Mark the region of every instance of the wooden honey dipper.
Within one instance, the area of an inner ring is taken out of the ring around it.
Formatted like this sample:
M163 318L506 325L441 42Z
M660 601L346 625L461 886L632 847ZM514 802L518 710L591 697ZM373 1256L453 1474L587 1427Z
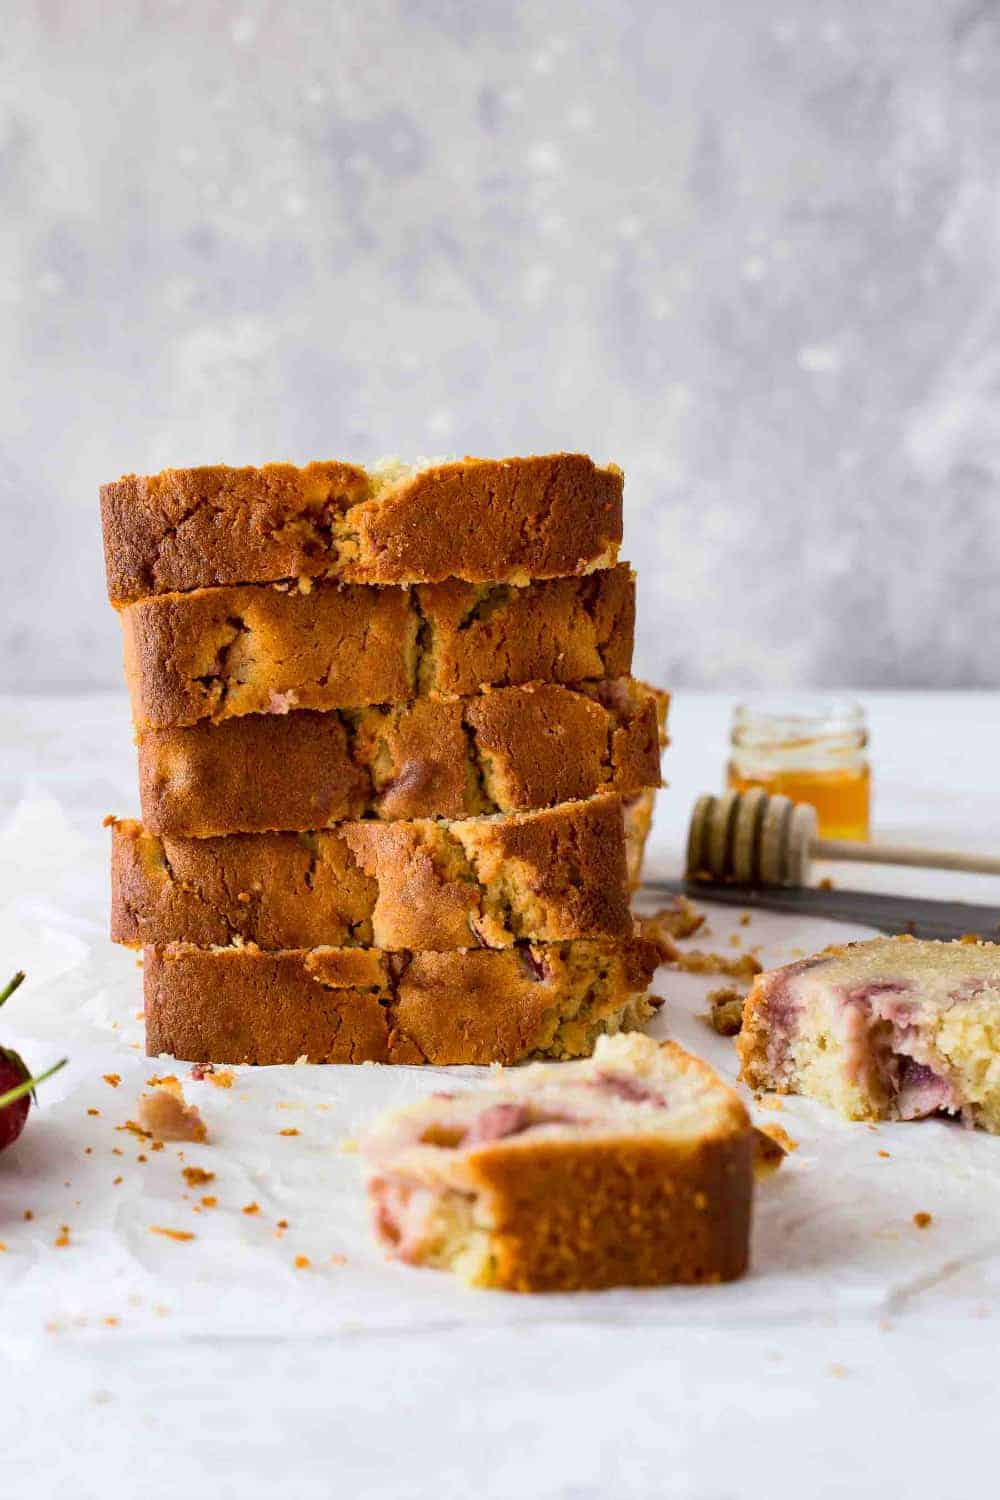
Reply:
M824 839L818 837L818 818L813 806L755 788L742 793L704 794L697 800L690 820L687 853L687 878L756 886L807 886L810 860L817 859L923 867L1000 875L1000 858L906 846Z

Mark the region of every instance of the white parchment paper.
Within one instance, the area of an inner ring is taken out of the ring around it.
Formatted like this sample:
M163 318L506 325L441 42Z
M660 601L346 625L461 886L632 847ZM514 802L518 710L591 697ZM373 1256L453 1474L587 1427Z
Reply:
M932 1500L994 1488L1000 1141L933 1122L869 1130L792 1099L774 1116L801 1145L786 1167L758 1192L752 1274L734 1287L528 1298L462 1291L447 1276L385 1264L369 1240L356 1161L338 1146L378 1109L436 1087L440 1078L414 1069L243 1070L230 1091L184 1082L212 1132L206 1147L151 1153L119 1126L132 1117L142 1080L174 1066L142 1057L140 971L106 940L108 871L102 814L135 812L135 763L124 694L5 698L0 704L0 974L24 965L30 978L0 1017L0 1041L19 1045L36 1068L67 1052L72 1066L46 1086L24 1137L0 1162L0 1494L59 1500L353 1500L839 1500ZM876 827L886 840L992 851L1000 822L996 762L997 695L867 695L876 752ZM723 696L680 693L671 709L670 790L661 796L649 859L653 871L676 875L693 798L721 784L729 703ZM661 972L656 985L669 1001L657 1024L732 1076L733 1050L697 1019L712 981ZM1000 904L1000 879L855 867L837 883ZM738 935L769 963L850 934L845 927L757 917ZM691 944L727 952L738 912L717 912ZM180 1174L185 1161L217 1175L194 1193ZM179 1243L149 1233L154 1223L197 1235ZM925 1231L912 1225L918 1210L935 1215Z
M358 1159L343 1148L373 1114L442 1086L442 1070L375 1067L234 1069L231 1088L190 1080L190 1066L143 1056L140 971L133 953L114 948L106 938L106 839L78 831L51 793L36 791L23 798L0 833L0 955L30 976L0 1017L0 1035L37 1069L68 1053L71 1065L44 1087L21 1141L0 1159L0 1286L4 1301L0 1348L22 1351L62 1336L108 1339L128 1331L154 1338L277 1335L308 1338L344 1331L504 1325L545 1320L774 1329L814 1318L890 1323L942 1300L972 1315L990 1308L1000 1285L1000 1141L947 1123L875 1127L845 1124L809 1101L788 1099L774 1119L800 1144L781 1171L757 1190L752 1274L734 1286L536 1298L468 1292L446 1275L386 1263L370 1239ZM738 912L716 908L690 945L732 954L751 946L767 966L844 938L843 926L758 915L741 927ZM148 1076L174 1072L208 1124L209 1143L154 1151L126 1128ZM668 999L653 1032L674 1037L732 1079L735 1052L702 1021L706 991L724 981L660 971L654 987ZM214 1173L212 1183L192 1189L181 1174L186 1164ZM159 1227L194 1236L182 1241L154 1232ZM481 1070L460 1068L457 1072L475 1086ZM933 1215L929 1228L915 1227L917 1211Z

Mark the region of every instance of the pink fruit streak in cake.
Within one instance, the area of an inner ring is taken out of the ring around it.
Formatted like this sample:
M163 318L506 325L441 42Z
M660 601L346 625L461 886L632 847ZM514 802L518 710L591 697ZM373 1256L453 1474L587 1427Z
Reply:
M666 1107L666 1100L661 1093L636 1079L625 1075L604 1071L600 1071L590 1083L590 1087L616 1098L629 1102L656 1104L659 1107Z
M849 1046L844 1068L853 1079L869 1074L870 1084L894 1097L896 1112L902 1121L923 1118L940 1110L955 1111L957 1103L951 1083L928 1064L911 1055L921 1038L921 1028L913 1022L914 1005L918 999L910 982L898 981L871 981L846 992L843 998L847 1011ZM891 1035L879 1045L873 1033L873 1022L884 1022L891 1028Z
M548 971L545 963L527 945L519 944L514 948L521 966L528 978L535 982L540 982L546 979Z
M763 1003L762 1012L766 1028L767 1068L772 1081L780 1084L786 1075L790 1044L799 1027L802 1004L796 992L798 978L804 973L830 961L826 956L821 955L800 960L762 976L757 982L762 994Z
M949 1110L956 1108L953 1088L946 1079L937 1074L930 1067L904 1055L899 1056L897 1109L902 1120L922 1118L943 1109Z
M462 1146L477 1146L505 1139L522 1133L529 1129L546 1124L577 1124L586 1123L581 1116L558 1110L534 1108L518 1102L506 1102L490 1106L481 1112L466 1132L461 1142Z
M368 1193L372 1211L373 1228L377 1239L393 1257L412 1264L419 1263L429 1209L435 1195L425 1186L395 1178L376 1176L369 1182Z
M910 987L907 983L900 981L872 981L845 992L843 996L845 1003L871 1006L871 1001L887 995L897 995L909 991ZM886 1019L897 1019L891 1012L895 1009L898 1014L908 1014L908 1006L899 1007L880 1003L876 1008L879 1015Z
M496 1104L483 1110L465 1133L462 1145L477 1145L505 1138L523 1131L533 1123L531 1115L526 1105L514 1102Z

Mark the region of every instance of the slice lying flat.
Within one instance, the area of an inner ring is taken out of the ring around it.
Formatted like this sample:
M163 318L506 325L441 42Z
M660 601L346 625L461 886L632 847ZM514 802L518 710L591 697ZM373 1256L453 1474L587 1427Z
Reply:
M942 1112L1000 1134L1000 945L919 941L902 937L873 940L838 948L758 976L747 999L739 1044L743 1079L755 1090L805 1094L819 1099L850 1119L910 1120Z
M513 948L417 952L361 947L264 951L251 944L205 949L182 943L145 947L143 969L147 1052L193 1061L266 1065L292 1063L360 1064L507 1065L536 1057L567 1058L589 1056L599 1035L644 1026L661 1002L645 992L660 959L656 944L633 937L619 941L583 940L549 944L522 943Z
M619 1285L716 1282L737 1277L746 1269L752 1183L752 1129L744 1106L708 1067L673 1044L634 1035L599 1038L592 1059L559 1065L539 1064L499 1076L482 1091L438 1094L378 1121L362 1141L376 1236L391 1255L410 1264L452 1269L473 1285L524 1291L595 1289Z
M323 829L345 819L463 818L482 814L527 811L612 790L627 798L660 783L660 725L667 696L625 677L569 687L549 682L498 689L462 699L422 699L349 711L255 714L171 730L151 730L139 735L139 779L144 823L150 832L196 838L240 832Z
M385 460L370 470L336 460L305 465L271 464L259 468L218 466L168 470L152 476L128 475L101 488L102 519L109 598L117 605L154 594L225 584L325 577L348 583L402 584L445 580L528 582L532 579L581 574L614 565L622 533L622 472L614 465L602 468L580 453L519 458L428 461L413 466Z
M509 947L521 940L548 942L570 939L632 936L633 922L628 905L625 833L621 798L607 795L527 813L488 816L464 820L348 821L326 831L235 835L213 839L160 838L129 819L112 824L112 937L126 944L188 942L201 946L226 945L235 937L272 949L333 945L432 950Z

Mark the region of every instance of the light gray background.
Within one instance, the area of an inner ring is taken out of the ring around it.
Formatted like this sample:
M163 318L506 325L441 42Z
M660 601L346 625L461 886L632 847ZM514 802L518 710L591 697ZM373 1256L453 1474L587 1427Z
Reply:
M4 525L0 685L27 688L120 683L118 632L103 594L95 491L101 479L173 464L582 448L627 470L628 554L641 569L640 671L666 684L997 684L1000 613L1000 192L1000 5L994 0L596 0L298 0L116 0L4 0L0 33L0 502Z

